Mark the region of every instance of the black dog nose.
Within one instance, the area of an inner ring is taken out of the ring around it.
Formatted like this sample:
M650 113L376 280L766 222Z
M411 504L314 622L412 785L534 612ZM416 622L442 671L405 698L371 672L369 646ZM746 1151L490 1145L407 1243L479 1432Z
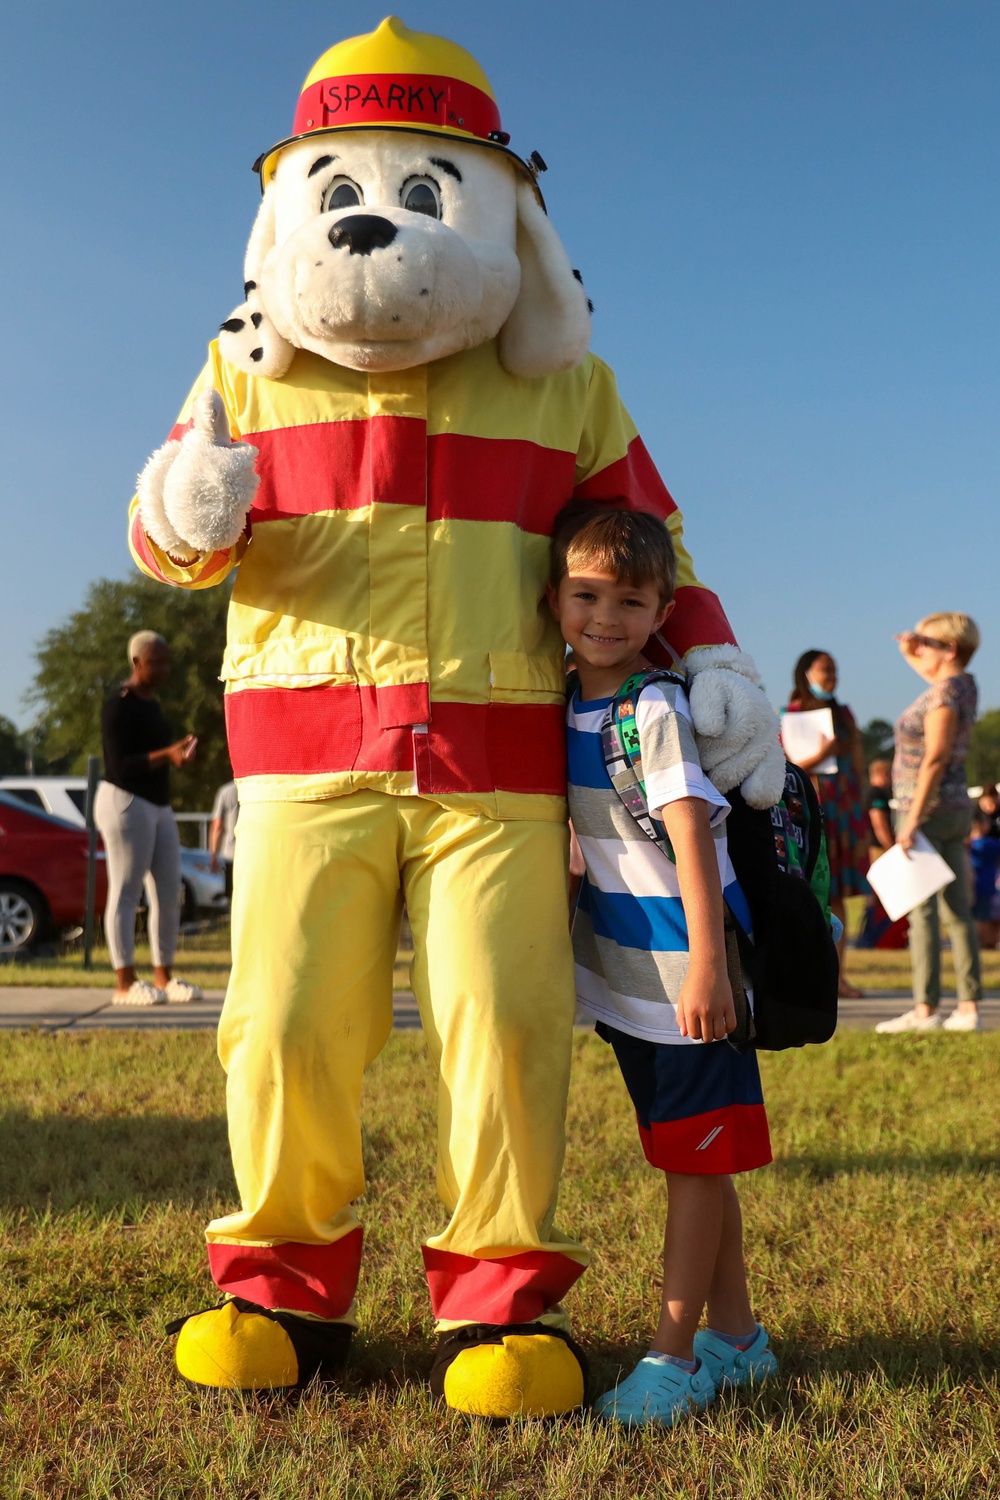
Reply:
M330 230L328 236L330 243L335 249L347 248L350 254L370 255L373 250L384 248L391 244L397 235L397 227L384 218L375 215L353 214L339 220Z

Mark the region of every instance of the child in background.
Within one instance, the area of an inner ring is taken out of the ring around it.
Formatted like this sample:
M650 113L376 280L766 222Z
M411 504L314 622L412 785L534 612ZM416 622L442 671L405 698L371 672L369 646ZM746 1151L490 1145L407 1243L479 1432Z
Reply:
M890 803L892 795L891 776L891 761L884 759L875 759L868 766L869 789L866 800L868 814L874 840L879 853L885 853L894 843Z
M984 784L978 800L978 810L987 816L990 821L990 837L1000 837L1000 795L995 784Z
M607 707L630 676L649 667L643 647L671 612L675 577L674 550L661 520L645 514L579 503L565 508L556 521L548 599L576 660L580 680L568 706L569 807L586 868L574 929L578 998L614 1050L636 1109L646 1159L665 1172L668 1196L660 1317L649 1352L627 1379L594 1403L597 1416L626 1423L672 1425L694 1408L705 1408L722 1385L751 1384L776 1371L766 1332L754 1319L747 1291L740 1205L730 1174L768 1164L771 1154L756 1055L737 1053L724 1039L737 1025L724 945L723 894L738 919L749 928L749 914L728 858L724 828L729 805L701 770L684 689L668 682L652 683L638 694L634 705L649 812L666 828L676 864L646 839L622 804L605 768L600 729ZM709 1327L697 1331L707 1305Z
M877 758L868 764L869 790L866 797L866 807L872 831L871 859L875 860L893 846L894 838L890 800L892 796L891 773L891 761ZM864 919L855 946L864 949L887 948L898 949L907 947L908 920L903 917L894 922L889 918L876 895L872 891L866 899Z
M994 822L988 811L977 810L973 815L969 855L973 881L973 917L976 922L980 949L995 950L1000 934L1000 923L997 919L997 872L1000 865L1000 840L994 830Z

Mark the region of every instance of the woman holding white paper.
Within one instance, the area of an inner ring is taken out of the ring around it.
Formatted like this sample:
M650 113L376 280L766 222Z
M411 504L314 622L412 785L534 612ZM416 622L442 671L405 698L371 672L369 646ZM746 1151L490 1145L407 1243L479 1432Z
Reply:
M929 686L896 721L893 782L896 798L896 844L905 852L909 851L919 830L949 865L956 878L908 914L915 1007L875 1028L882 1034L937 1029L976 1031L982 1028L978 1011L981 988L978 941L970 904L970 882L966 846L971 818L965 763L977 706L977 684L966 668L980 642L979 630L967 614L941 613L924 617L914 630L896 637L905 660ZM943 1024L939 1011L941 990L939 902L943 906L950 933L958 994L958 1006Z
M788 757L811 775L824 815L824 826L830 869L830 907L841 922L845 921L844 897L868 895L869 887L866 878L870 833L862 793L865 772L861 736L850 709L835 697L838 678L836 662L828 652L813 650L803 653L794 667L792 694L784 714L796 716L794 723L783 717L782 735ZM819 732L813 753L801 753L810 736L800 732L803 723L815 713ZM842 962L845 939L843 935L838 946L841 956L840 997L857 999L863 994L847 981Z

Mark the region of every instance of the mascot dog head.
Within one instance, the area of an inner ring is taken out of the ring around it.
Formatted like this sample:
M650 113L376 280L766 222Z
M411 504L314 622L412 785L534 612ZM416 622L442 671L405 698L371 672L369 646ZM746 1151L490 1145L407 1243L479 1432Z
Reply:
M500 359L509 373L534 377L578 364L590 342L588 299L545 212L532 169L509 150L489 83L469 53L442 38L412 32L390 17L372 34L341 43L321 57L303 86L292 134L257 161L264 193L245 259L246 300L221 327L220 351L228 361L247 372L279 379L299 348L347 367L367 371L406 369L498 337Z

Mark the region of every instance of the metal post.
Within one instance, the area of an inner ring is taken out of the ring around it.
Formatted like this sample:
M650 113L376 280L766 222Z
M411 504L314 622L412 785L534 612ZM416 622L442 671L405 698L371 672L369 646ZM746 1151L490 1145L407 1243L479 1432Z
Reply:
M85 806L85 820L88 833L87 873L83 968L88 971L92 966L92 954L95 918L97 831L94 819L94 806L100 775L99 768L100 764L98 756L89 756L87 762L87 784Z

